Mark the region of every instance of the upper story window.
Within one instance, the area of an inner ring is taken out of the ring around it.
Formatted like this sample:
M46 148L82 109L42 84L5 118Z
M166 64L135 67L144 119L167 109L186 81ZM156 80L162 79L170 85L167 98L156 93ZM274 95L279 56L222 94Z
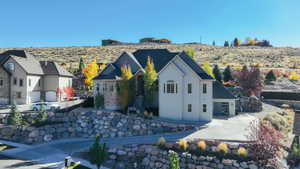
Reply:
M207 84L203 84L203 93L207 93Z
M178 91L177 87L177 83L176 83L173 81L167 81L167 85L166 90L167 88L167 93L177 93L177 89ZM164 93L165 91L165 84L164 86Z
M98 93L100 89L100 85L98 83L96 86L96 90Z
M207 105L205 104L203 104L203 112L207 112Z
M6 69L10 72L14 72L15 71L15 67L14 63L7 63L6 65Z
M188 83L188 94L191 94L192 92L192 84L190 83Z
M0 79L0 87L3 87L4 85L4 81L1 77Z
M188 112L192 112L192 104L188 104Z
M23 85L23 79L20 79L19 82L19 86L22 87Z
M17 85L17 79L18 78L14 77L13 82L14 85Z
M28 84L29 88L31 85L31 79L29 79Z
M112 85L114 84L110 85L110 92L113 92L114 90L114 85Z

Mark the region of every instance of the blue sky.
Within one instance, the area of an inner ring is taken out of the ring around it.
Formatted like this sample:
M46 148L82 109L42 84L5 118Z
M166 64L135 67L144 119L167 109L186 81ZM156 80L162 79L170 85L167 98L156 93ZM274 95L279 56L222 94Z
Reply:
M79 46L83 45L88 46L101 45L101 39L109 38L129 42L134 42L143 37L148 37L167 38L176 43L195 42L199 42L202 36L202 42L211 44L214 39L217 45L223 45L225 40L232 40L235 36L242 40L248 37L270 40L275 46L289 46L300 47L300 0L1 0L0 20L0 47L34 47L57 46Z

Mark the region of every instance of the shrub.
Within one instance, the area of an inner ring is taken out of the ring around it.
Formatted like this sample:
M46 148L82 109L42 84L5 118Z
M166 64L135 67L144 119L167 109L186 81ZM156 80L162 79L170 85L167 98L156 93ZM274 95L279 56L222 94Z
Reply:
M89 156L90 163L96 165L98 169L100 169L101 165L108 159L108 154L105 142L104 144L100 144L100 135L97 135L94 143L90 149L88 154Z
M166 141L164 137L160 137L157 142L157 146L161 147L161 148L165 147L165 145Z
M238 152L237 152L239 156L244 157L246 157L248 155L248 151L243 147L239 147Z
M270 114L268 115L264 118L264 120L269 121L276 130L282 131L287 128L288 128L288 125L285 119L281 116L277 114L271 115Z
M47 113L44 106L41 104L40 109L39 109L36 122L40 123L46 121L47 119L48 114Z
M177 153L173 151L169 151L169 155L168 153L170 165L169 166L170 169L180 169L179 161L179 157Z
M226 143L220 143L217 148L220 153L224 155L228 153L228 147Z
M295 72L292 72L289 76L289 80L294 81L296 81L300 79L300 75Z
M7 123L10 125L21 125L23 120L22 117L21 113L18 110L16 105L14 103L12 106L11 104L10 112L10 116L9 114Z
M206 142L204 141L200 141L197 143L197 147L202 151L205 151L206 149Z
M189 146L187 141L183 139L180 139L178 143L177 141L177 143L182 151L186 151L188 147Z

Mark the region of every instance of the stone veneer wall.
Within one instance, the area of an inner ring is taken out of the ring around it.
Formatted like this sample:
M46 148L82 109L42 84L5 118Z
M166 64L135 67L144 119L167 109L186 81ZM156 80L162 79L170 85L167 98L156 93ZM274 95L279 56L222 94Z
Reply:
M30 144L48 142L52 140L67 138L76 138L74 137L89 138L94 137L98 134L101 134L103 138L125 137L129 136L148 135L169 132L174 132L198 128L195 126L170 123L157 120L149 120L133 115L125 115L117 112L101 111L85 111L82 109L76 109L67 113L56 113L49 117L49 121L55 124L47 125L41 127L25 126L0 125L0 139L10 140Z
M96 96L98 92L104 96L104 106L109 109L114 109L120 106L120 100L118 95L117 86L117 81L113 80L95 80L94 83L94 96ZM97 89L97 84L99 87L99 91L95 90Z
M159 149L157 146L149 145L129 145L125 146L119 147L114 147L109 149L109 159L105 166L114 169L132 169L136 168L141 169L169 169L169 164L168 151ZM238 162L237 160L227 159L218 159L217 157L203 156L198 156L187 153L178 153L180 160L180 165L181 169L257 169L259 168L254 161L242 162Z

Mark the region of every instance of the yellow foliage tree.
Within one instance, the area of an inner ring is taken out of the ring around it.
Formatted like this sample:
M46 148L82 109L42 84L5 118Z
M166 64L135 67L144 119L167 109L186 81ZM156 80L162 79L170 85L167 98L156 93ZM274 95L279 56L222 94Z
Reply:
M203 63L202 68L206 73L213 77L214 77L213 71L212 66L211 68L209 61L208 63L207 61Z
M292 72L289 76L289 80L291 80L296 81L300 79L300 75L295 72Z
M124 111L127 110L128 107L133 98L133 87L131 79L132 79L133 75L130 66L125 65L121 67L121 75L122 79L120 85L120 98L121 106Z
M85 77L85 84L87 89L90 90L92 89L93 85L93 78L97 76L98 75L99 67L97 64L96 59L95 59L83 69L83 73Z

